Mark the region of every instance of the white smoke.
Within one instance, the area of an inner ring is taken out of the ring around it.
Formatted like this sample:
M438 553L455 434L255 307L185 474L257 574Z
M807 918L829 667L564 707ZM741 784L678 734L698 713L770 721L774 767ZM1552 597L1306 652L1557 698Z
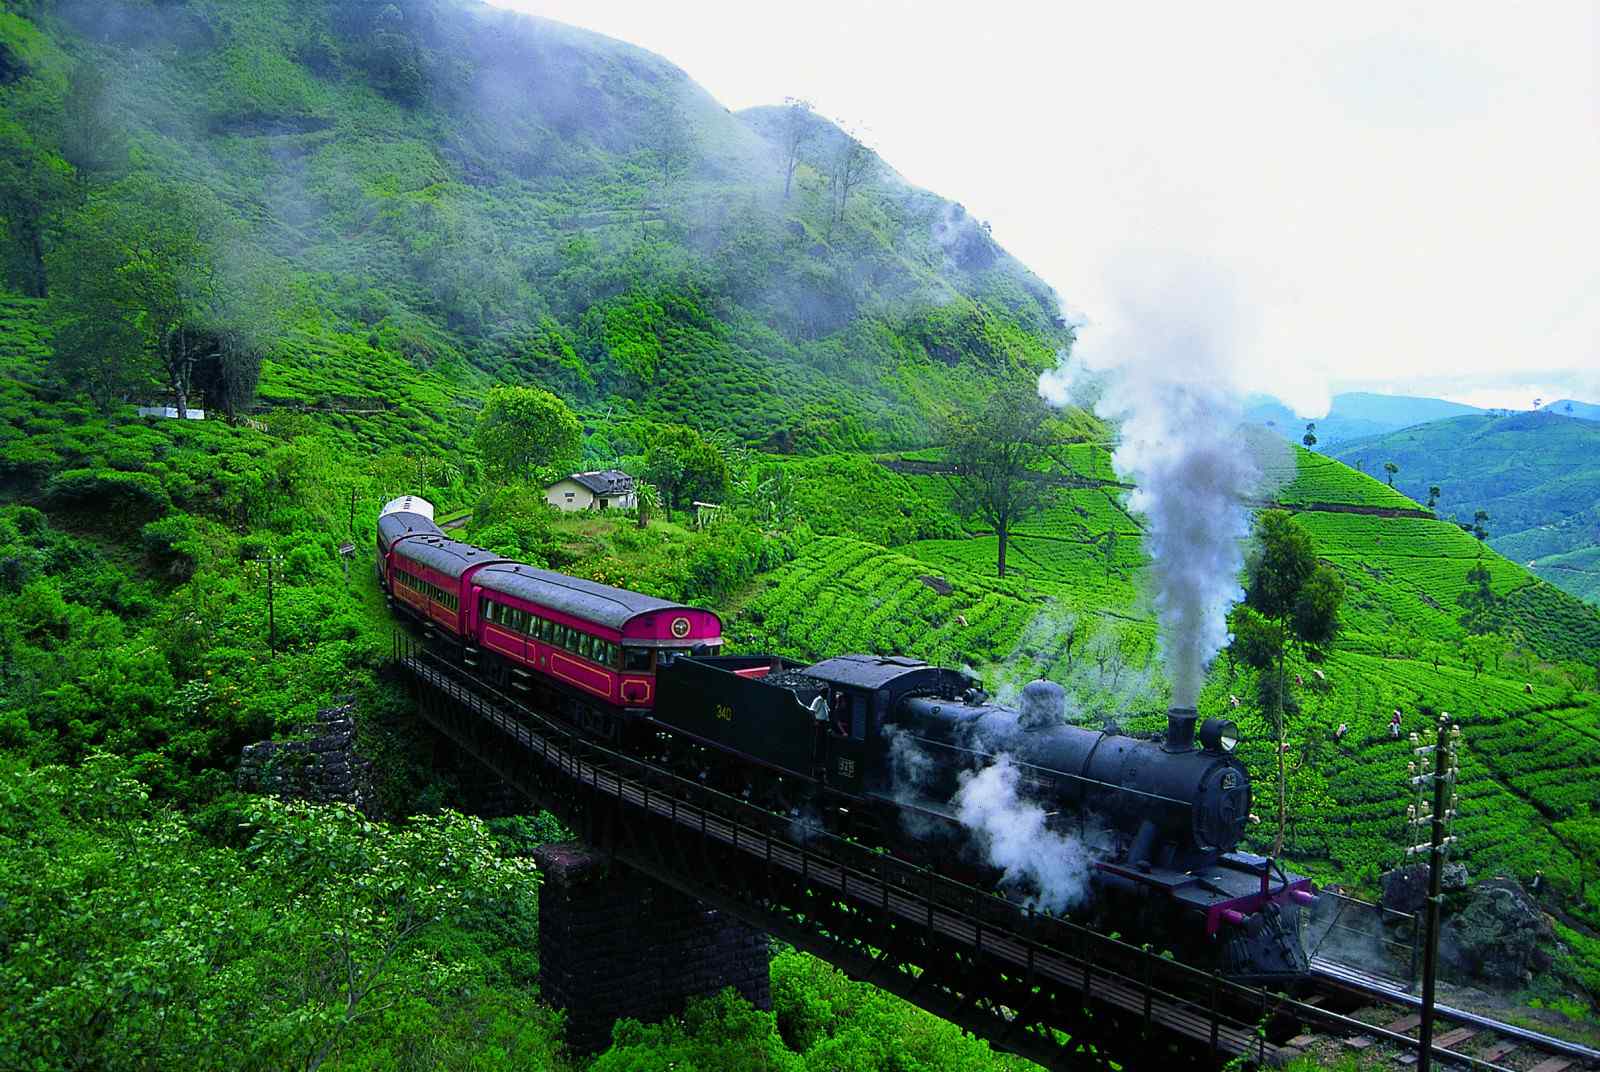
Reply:
M1093 858L1086 843L1050 829L1044 808L1019 796L1020 772L1010 756L1001 753L993 764L977 772L963 772L960 787L953 800L960 822L973 833L989 862L1003 872L1002 888L1035 891L1025 902L1029 907L1059 915L1082 903L1088 895Z
M1250 522L1249 499L1264 494L1264 473L1273 470L1256 453L1265 449L1289 451L1274 439L1243 435L1242 385L1231 358L1230 331L1233 320L1226 293L1208 271L1187 270L1128 282L1105 324L1086 323L1079 328L1080 345L1071 357L1040 378L1040 395L1056 406L1092 399L1095 413L1119 426L1120 440L1112 459L1120 476L1137 487L1129 496L1128 509L1145 517L1145 545L1152 561L1153 603L1160 629L1161 654L1176 706L1194 706L1211 659L1228 642L1227 611L1243 596L1239 581Z

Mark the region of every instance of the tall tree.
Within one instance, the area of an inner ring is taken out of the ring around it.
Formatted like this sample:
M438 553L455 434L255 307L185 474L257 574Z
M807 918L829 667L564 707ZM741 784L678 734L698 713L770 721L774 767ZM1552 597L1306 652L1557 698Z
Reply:
M124 128L111 114L107 79L101 66L89 60L82 60L73 68L62 104L63 119L61 139L63 156L74 166L83 184L120 171L127 164L128 150Z
M645 452L643 475L660 490L663 505L670 520L672 508L681 508L696 501L718 502L727 492L729 475L726 461L721 451L698 432L686 426L674 425L664 429L656 435Z
M877 168L878 158L874 152L853 135L844 133L834 158L831 179L834 220L843 221L850 193L859 188L872 178Z
M1395 475L1398 473L1399 469L1398 465L1391 461L1384 463L1383 467L1386 474L1388 485L1392 487Z
M1436 485L1430 485L1428 492L1428 499L1426 505L1428 509L1433 509L1442 493L1440 486Z
M1306 426L1306 431L1302 438L1303 445L1308 449L1313 449L1318 441L1315 431L1316 427L1315 422L1308 422Z
M994 529L998 538L997 575L1005 578L1008 542L1014 523L1043 507L1049 489L1032 469L1045 458L1049 440L1047 429L1048 408L1030 382L1020 380L1001 384L972 408L957 410L947 418L942 433L953 465L957 507L965 515L980 518Z
M566 402L554 394L537 387L495 387L490 390L476 425L475 442L487 468L498 477L532 479L548 483L571 471L581 460L582 427Z
M48 291L45 266L47 221L71 188L71 169L64 160L35 143L34 137L25 127L8 116L0 115L0 282L9 282L28 297L44 297Z
M218 366L208 374L214 383L230 385L224 405L234 408L252 392L260 357L256 344L243 344L258 331L233 275L221 269L217 253L237 244L226 213L204 190L140 173L92 195L62 230L65 237L49 257L62 279L63 291L52 302L57 322L70 326L66 347L58 353L57 368L68 381L108 404L108 394L93 383L94 370L117 358L127 361L132 380L152 375L165 383L180 414L187 415L197 372L212 362Z
M1272 855L1281 854L1287 818L1287 736L1285 714L1285 659L1293 646L1303 650L1326 646L1337 634L1345 585L1337 571L1318 561L1310 535L1286 511L1272 510L1257 514L1252 549L1248 558L1246 600L1234 613L1234 648L1244 662L1272 674L1269 691L1278 739L1278 822Z
M790 197L793 177L801 160L804 147L814 138L817 127L810 102L791 97L786 99L780 142L783 150L785 182L784 193L785 201Z

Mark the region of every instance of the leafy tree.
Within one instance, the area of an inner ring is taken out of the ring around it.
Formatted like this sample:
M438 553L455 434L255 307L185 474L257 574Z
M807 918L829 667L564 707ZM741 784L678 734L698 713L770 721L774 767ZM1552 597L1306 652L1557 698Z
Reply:
M42 297L47 293L45 234L50 213L59 205L71 187L70 169L65 161L39 146L27 129L8 115L0 115L0 223L5 241L0 247L0 276L27 296Z
M1439 485L1430 485L1428 492L1428 498L1426 506L1430 510L1434 508L1442 493Z
M1474 512L1474 516L1473 523L1470 529L1471 533L1481 541L1485 540L1487 536L1486 523L1489 519L1489 515L1487 511L1481 509Z
M1398 473L1399 469L1398 465L1391 461L1384 463L1383 467L1387 477L1388 484L1392 487L1395 475Z
M635 496L638 527L642 529L647 527L651 518L661 506L661 496L656 486L648 481L635 480Z
M727 493L729 476L727 464L721 452L698 432L682 424L664 428L651 442L644 457L644 476L658 487L669 519L672 510L697 501L719 502Z
M768 464L748 467L743 478L735 483L732 489L734 503L741 514L760 525L777 525L786 524L793 519L796 506L796 479L788 466Z
M532 479L548 483L571 471L581 458L582 428L577 418L565 401L550 392L534 387L495 387L490 390L476 425L475 442L487 468L497 476L507 479Z
M124 168L129 158L125 130L111 115L107 80L103 68L96 62L82 60L73 68L63 102L62 155L74 166L81 181L103 178Z
M54 304L57 320L70 325L67 349L57 367L68 378L88 370L91 375L75 383L105 397L106 388L93 388L86 380L103 379L103 363L111 359L93 354L97 343L112 345L120 356L131 344L130 325L137 331L138 347L125 353L127 361L164 379L180 413L187 413L197 372L214 362L210 380L232 408L252 393L261 351L250 339L256 328L236 280L220 269L215 254L235 240L223 209L198 187L168 183L140 172L93 196L70 222L63 245L51 254L51 264L63 266L64 292ZM101 327L95 322L103 317L121 322Z
M651 139L660 172L661 189L664 194L682 180L697 156L697 148L693 126L680 103L673 98L663 102L656 110L651 126Z
M1501 621L1500 600L1493 591L1491 585L1492 575L1481 555L1466 575L1468 588L1459 594L1456 601L1465 609L1458 620L1470 634L1477 635L1494 632L1498 629Z
M1013 524L1044 506L1049 491L1033 470L1046 457L1048 408L1031 384L1022 380L1002 383L970 409L957 409L946 419L942 432L954 470L953 477L957 509L967 516L980 518L994 529L998 538L997 575L1005 578L1008 540Z
M833 160L830 184L833 200L833 220L840 221L844 219L849 197L852 192L871 180L877 170L878 159L875 153L854 136L845 133Z
M1498 635L1491 633L1469 635L1462 640L1461 647L1462 653L1468 663L1473 667L1475 679L1491 661L1497 662L1504 645L1503 641Z
M785 100L785 111L781 133L785 179L784 196L785 201L790 197L794 173L802 159L803 150L814 136L817 129L810 102L801 99L790 97Z
M1286 723L1285 716L1285 660L1292 646L1303 650L1323 647L1332 642L1339 628L1339 611L1345 588L1343 580L1333 568L1318 561L1311 536L1286 511L1270 510L1256 515L1253 545L1247 563L1246 602L1234 612L1234 644L1240 659L1255 668L1272 671L1271 697L1278 741L1278 826L1272 855L1281 853L1287 817Z
M1315 422L1308 422L1306 426L1306 431L1302 438L1303 445L1308 449L1313 449L1318 441L1315 431L1316 427Z

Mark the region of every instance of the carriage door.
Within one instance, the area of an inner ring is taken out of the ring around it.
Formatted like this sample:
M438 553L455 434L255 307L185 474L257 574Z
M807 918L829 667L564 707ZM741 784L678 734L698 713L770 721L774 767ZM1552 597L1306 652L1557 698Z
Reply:
M830 787L856 795L862 792L866 764L870 701L868 694L853 690L835 689L829 694L829 756L827 780Z

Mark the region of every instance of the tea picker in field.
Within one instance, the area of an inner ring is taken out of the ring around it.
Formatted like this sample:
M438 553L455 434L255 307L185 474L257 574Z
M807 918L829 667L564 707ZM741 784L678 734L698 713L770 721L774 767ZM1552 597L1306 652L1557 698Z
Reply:
M1400 709L1396 707L1389 725L1390 734L1392 738L1398 739L1401 734L1401 723L1402 717Z

